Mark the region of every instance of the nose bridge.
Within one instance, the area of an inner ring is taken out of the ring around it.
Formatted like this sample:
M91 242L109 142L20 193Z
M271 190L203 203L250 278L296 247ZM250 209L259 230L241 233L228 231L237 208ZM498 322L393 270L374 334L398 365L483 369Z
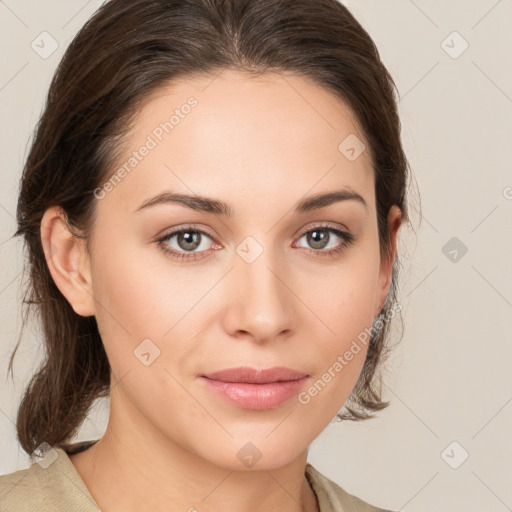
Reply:
M234 295L237 299L232 305L235 310L236 325L231 325L232 328L249 332L256 338L261 339L276 336L282 331L290 328L292 294L285 284L287 280L286 271L286 262L273 249L268 242L271 237L267 238L267 245L248 236L237 248L234 273L235 285L237 289Z

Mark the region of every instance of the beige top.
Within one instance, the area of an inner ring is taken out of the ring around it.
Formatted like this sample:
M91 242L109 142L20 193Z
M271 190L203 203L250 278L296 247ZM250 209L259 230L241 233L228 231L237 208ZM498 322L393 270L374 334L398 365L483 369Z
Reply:
M66 447L67 452L61 448L57 448L47 453L43 459L26 469L17 471L8 475L0 476L0 511L5 512L102 512L92 497L88 489L75 468L68 455L85 449L95 441L87 441ZM314 468L311 464L307 463L305 471L308 480L318 500L320 512L391 512L373 506L346 492L334 482L324 476Z

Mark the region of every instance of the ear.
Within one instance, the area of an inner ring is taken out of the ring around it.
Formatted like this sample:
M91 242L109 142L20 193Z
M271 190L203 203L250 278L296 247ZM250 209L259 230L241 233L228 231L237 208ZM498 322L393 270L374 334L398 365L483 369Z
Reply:
M41 222L41 241L48 268L56 285L77 314L85 317L94 315L95 312L90 267L90 259L85 248L85 240L78 238L69 230L65 213L61 207L54 206L46 209Z
M374 317L378 315L382 309L392 281L392 276L393 264L396 256L397 234L402 222L402 214L400 208L396 205L392 205L388 213L387 221L390 234L390 246L388 254L381 261L379 277L379 292L377 295L377 300L375 306Z

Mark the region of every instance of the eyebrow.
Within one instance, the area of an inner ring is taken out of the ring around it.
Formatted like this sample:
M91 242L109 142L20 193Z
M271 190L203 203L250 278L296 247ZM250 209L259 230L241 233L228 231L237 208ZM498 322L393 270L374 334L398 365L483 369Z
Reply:
M204 196L196 195L190 195L166 191L144 201L133 213L135 213L150 207L161 204L180 204L196 211L206 212L218 215L232 217L235 211L228 204L218 200ZM296 205L295 210L298 213L303 213L326 207L337 202L353 200L363 205L367 211L367 205L363 197L354 191L344 189L314 195L302 200Z

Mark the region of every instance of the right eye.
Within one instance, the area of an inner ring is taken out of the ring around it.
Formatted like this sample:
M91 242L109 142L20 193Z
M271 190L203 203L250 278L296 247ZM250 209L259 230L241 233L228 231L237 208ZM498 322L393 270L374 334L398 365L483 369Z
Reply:
M209 252L207 247L211 245L212 237L205 231L201 229L193 227L186 227L175 229L156 240L160 248L168 255L173 258L180 260L196 260L203 257L199 254ZM175 239L175 243L168 243L171 239ZM210 244L205 241L205 237L210 240ZM203 250L196 251L196 249L203 247Z

